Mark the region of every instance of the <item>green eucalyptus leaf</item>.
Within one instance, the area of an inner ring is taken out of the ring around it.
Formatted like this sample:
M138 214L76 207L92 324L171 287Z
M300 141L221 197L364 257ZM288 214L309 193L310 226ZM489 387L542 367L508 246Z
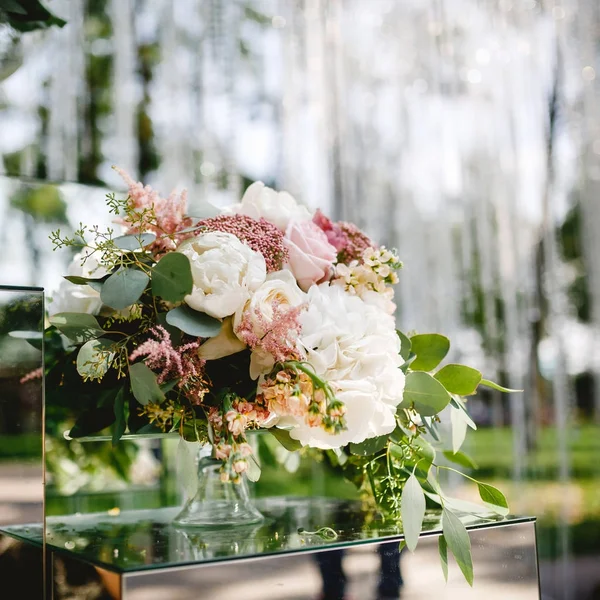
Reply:
M115 418L114 411L112 406L105 406L103 407L96 407L82 412L69 432L69 437L75 439L98 433L113 423Z
M169 333L173 347L174 346L180 345L183 333L179 328L169 325L166 319L168 313L157 313L156 318L157 324L162 326Z
M89 287L90 287L99 293L101 293L103 285L105 280L90 280L88 283Z
M368 439L360 443L350 443L349 448L351 454L362 456L370 456L375 454L386 446L389 435L384 435Z
M106 278L106 277L94 279L95 278L87 278L79 276L64 276L64 280L65 279L74 284L83 286L87 285L98 291L100 290L102 285Z
M403 531L408 549L412 552L415 550L421 530L423 520L425 513L425 497L422 488L414 474L411 474L405 483L402 493L401 500L401 514Z
M219 208L207 202L194 202L194 204L191 208L193 211L193 216L187 216L187 217L197 221L218 216L222 213L222 209Z
M258 481L260 477L261 473L261 468L253 454L247 458L248 464L248 468L246 472L246 475L249 481L254 482Z
M523 392L523 390L506 388L486 379L482 379L479 385L487 387L506 393L518 393Z
M473 429L473 430L477 430L477 426L470 416L467 409L465 404L462 399L458 396L454 395L450 403L451 406L461 411L464 419L469 427Z
M149 423L144 425L135 431L135 433L140 434L154 434L158 435L166 433L154 424L153 423Z
M448 460L463 467L476 470L478 467L476 463L470 456L465 453L461 451L453 452L448 450L443 452L444 457Z
M122 250L131 251L141 250L152 243L156 240L156 234L145 232L147 233L135 234L130 234L117 237L112 240L115 246Z
M482 375L480 371L467 366L456 364L448 364L438 371L434 376L446 388L448 392L462 396L466 396L474 394L482 379Z
M124 389L122 386L119 390L115 398L114 405L115 422L112 439L112 445L115 446L124 434L126 430L125 401L125 396Z
M154 372L142 362L138 362L130 365L129 372L132 392L137 401L142 405L148 404L149 402L158 403L162 402L165 398L164 394L157 382L157 378Z
M464 413L460 410L451 405L450 409L451 413L452 441L452 448L455 453L459 451L465 439L467 430L467 423L464 417Z
M416 371L431 371L439 364L448 353L450 346L450 342L448 338L442 335L433 333L434 334L421 334L415 335L410 338L411 346L411 352L417 356L410 365L411 370Z
M411 353L411 340L403 333L397 329L396 332L400 340L401 344L400 356L406 361L409 357Z
M179 383L180 379L181 378L177 378L168 381L162 384L160 384L160 388L164 394L170 391Z
M0 10L6 11L6 21L12 28L22 33L28 32L38 29L44 29L55 25L62 28L66 23L64 20L57 17L46 9L38 0L17 1L13 0L2 0Z
M423 417L423 423L428 432L434 440L434 441L439 442L441 441L436 422L431 419Z
M406 377L403 400L399 408L407 408L414 404L414 408L418 411L421 416L432 416L443 410L448 404L451 398L444 386L426 372L417 371L408 373Z
M222 322L208 315L194 310L186 305L182 305L169 311L166 317L166 322L170 325L178 328L185 333L192 336L206 338L215 337L221 331Z
M8 12L11 12L23 15L27 15L27 11L15 0L2 0L1 4L2 4L1 8Z
M289 430L281 429L273 427L268 429L268 430L278 441L287 451L293 452L298 450L302 448L302 444L297 440L291 438Z
M106 332L102 329L97 320L93 315L85 313L71 313L66 312L53 315L49 319L50 323L56 327L59 331L76 344L83 343L103 336Z
M398 444L392 442L389 446L389 451L391 455L395 458L399 460L404 460L405 458L405 453L402 447Z
M427 473L432 464L435 460L436 452L433 446L426 440L421 437L416 437L413 442L415 451L419 458L417 463L419 468Z
M78 351L76 363L78 373L85 379L100 380L108 370L115 354L111 350L114 346L114 342L100 338L87 341Z
M464 525L454 513L445 507L442 512L442 525L443 535L448 546L453 554L460 569L470 586L473 586L473 566L471 552L471 545L469 535Z
M480 496L483 502L495 512L505 517L510 512L506 498L502 493L502 492L493 486L481 482L477 482Z
M389 436L390 441L398 444L408 438L407 434L398 424Z
M126 308L137 302L144 291L149 281L148 275L142 271L132 268L120 268L107 279L103 284L100 297L103 303L117 310L121 310Z
M163 256L158 263L152 270L152 292L154 296L160 297L166 301L174 303L182 301L184 297L192 292L193 286L193 281L189 259L183 254L177 252L173 252Z
M438 548L440 559L442 569L445 581L448 582L448 562L447 543L443 534L438 537Z

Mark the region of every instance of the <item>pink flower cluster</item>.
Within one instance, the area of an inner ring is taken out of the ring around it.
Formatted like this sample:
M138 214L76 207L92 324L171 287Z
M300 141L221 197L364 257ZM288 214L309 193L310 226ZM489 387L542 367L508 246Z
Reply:
M239 215L222 215L200 221L197 226L209 231L218 231L234 235L253 250L262 254L265 259L268 272L274 272L282 269L289 256L283 240L283 233L275 226L264 218L257 219L241 214Z
M355 225L351 223L342 221L334 222L327 217L318 209L313 218L313 222L319 226L325 233L330 244L335 247L338 253L337 259L339 263L349 264L352 260L359 260L366 249L371 247L375 247L372 241Z
M124 224L130 226L126 233L133 234L147 232L155 233L158 239L151 245L151 249L158 253L174 250L181 241L190 237L190 233L177 235L178 232L192 226L193 222L190 217L186 217L187 205L187 191L185 190L178 195L174 191L165 199L149 186L144 186L141 182L136 182L122 169L115 167L116 170L128 186L129 200L136 211L141 212L145 210L152 211L155 218L151 218L149 222L144 224L143 230L140 230L140 225L125 218Z
M298 352L295 342L301 330L299 319L301 312L306 308L305 304L294 307L287 304L273 303L272 307L273 311L271 319L267 320L259 308L245 312L239 325L236 329L236 334L250 349L254 350L258 348L271 355L276 362L282 362L288 360L299 359ZM260 332L260 337L256 332Z
M337 400L328 401L324 388L316 386L312 379L306 373L296 371L292 369L281 369L274 376L270 375L263 380L256 402L264 404L267 409L280 417L290 415L296 417L304 418L305 423L311 427L320 427L327 431L334 433L342 429L345 425L345 406Z
M158 325L149 331L156 337L147 340L138 346L128 358L132 362L143 355L146 366L158 373L157 382L161 384L171 379L178 378L178 386L184 389L188 398L195 403L199 403L206 390L204 378L204 367L205 361L197 356L197 349L201 346L198 341L185 344L178 347L173 347L170 335L163 326Z

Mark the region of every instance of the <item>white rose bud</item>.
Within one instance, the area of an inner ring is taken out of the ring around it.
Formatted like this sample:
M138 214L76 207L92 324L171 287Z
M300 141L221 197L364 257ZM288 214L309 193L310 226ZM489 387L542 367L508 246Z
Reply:
M59 313L68 312L86 313L94 315L98 314L102 306L99 292L87 285L80 285L74 284L63 278L57 291L51 295L52 299L48 307L49 316ZM74 257L68 268L68 275L97 279L105 276L108 272L104 267L100 265L94 255L89 256L82 265L84 256L81 252Z

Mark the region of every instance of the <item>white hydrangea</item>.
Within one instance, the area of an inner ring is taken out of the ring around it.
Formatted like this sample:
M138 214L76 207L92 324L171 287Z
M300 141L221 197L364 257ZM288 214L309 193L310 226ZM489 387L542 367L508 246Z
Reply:
M403 361L400 356L400 342L395 330L394 318L375 306L369 305L357 296L351 295L338 286L323 284L310 288L308 295L308 308L301 316L302 331L300 337L300 342L306 353L308 361L319 375L331 384L337 397L346 404L347 429L338 434L330 434L319 428L311 428L299 418L290 435L304 444L325 449L339 447L351 442L358 443L372 437L388 434L394 429L396 408L402 400L404 387L404 374L399 368Z

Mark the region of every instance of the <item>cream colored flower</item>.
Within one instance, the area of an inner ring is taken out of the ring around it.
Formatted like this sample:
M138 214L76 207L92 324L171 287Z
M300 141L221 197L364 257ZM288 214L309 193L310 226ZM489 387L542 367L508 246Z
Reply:
M49 303L48 310L49 315L65 312L71 312L86 313L94 315L98 314L102 306L99 292L87 285L76 285L63 278L57 291L51 294L53 300ZM75 276L98 279L108 274L108 270L101 266L93 253L82 263L84 256L82 252L74 257L69 266L68 271L68 276Z
M262 182L258 181L248 187L240 203L227 208L225 213L242 214L257 219L264 218L282 231L286 230L290 221L307 221L312 218L312 214L305 206L298 204L294 198L286 191L278 192L266 186Z

